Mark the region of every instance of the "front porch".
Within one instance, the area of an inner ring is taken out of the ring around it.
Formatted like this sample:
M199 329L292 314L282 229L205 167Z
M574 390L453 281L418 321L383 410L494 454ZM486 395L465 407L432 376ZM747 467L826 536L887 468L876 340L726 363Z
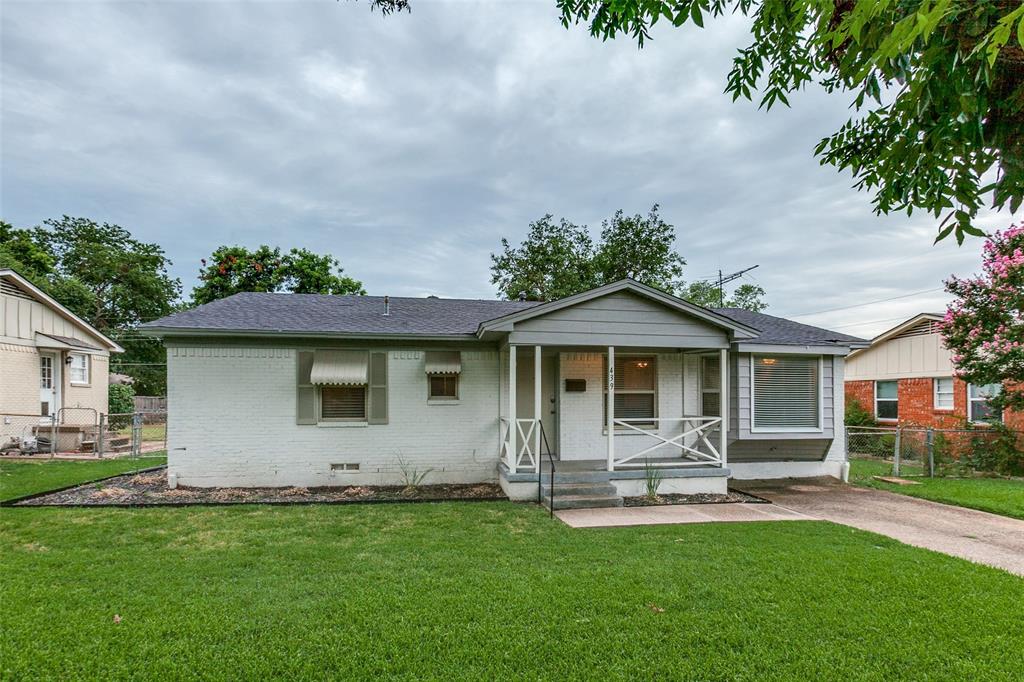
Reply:
M729 356L726 348L679 348L556 347L508 345L500 355L502 381L499 423L499 481L511 499L535 499L560 508L622 505L622 497L644 495L649 476L657 476L659 493L727 493L728 469L728 393Z
M526 349L511 344L499 355L503 364L498 439L500 460L508 474L540 473L546 465L565 470L602 469L608 472L648 469L726 468L728 460L728 427L729 356L726 348L685 349L589 348L546 348L537 344ZM579 466L565 467L570 462Z

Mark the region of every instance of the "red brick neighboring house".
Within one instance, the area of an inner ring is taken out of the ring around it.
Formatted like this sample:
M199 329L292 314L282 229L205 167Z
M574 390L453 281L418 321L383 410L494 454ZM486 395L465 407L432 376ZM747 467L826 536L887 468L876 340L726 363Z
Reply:
M922 313L885 332L872 340L870 347L852 352L846 360L845 393L847 404L856 401L867 410L882 424L951 428L961 427L967 422L981 423L993 413L985 397L1000 388L972 386L954 376L950 351L944 346L938 326L943 316L938 314ZM1004 423L1013 430L1024 430L1024 413L1008 411L1001 416Z

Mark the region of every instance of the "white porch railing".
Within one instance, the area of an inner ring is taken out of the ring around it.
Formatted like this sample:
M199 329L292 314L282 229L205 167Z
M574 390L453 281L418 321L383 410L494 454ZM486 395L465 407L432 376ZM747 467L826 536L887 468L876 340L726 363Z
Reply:
M677 418L654 418L614 419L614 424L655 439L657 443L639 451L619 458L614 458L609 461L609 471L614 471L616 467L629 464L636 467L642 463L633 461L667 446L678 448L683 459L658 462L644 462L643 465L666 467L707 466L724 466L721 454L708 438L711 432L723 422L722 417L684 416ZM670 437L663 436L656 431L640 428L637 424L655 424L660 428L663 423L680 422L682 431ZM707 451L696 449L701 443L706 447ZM608 436L614 438L614 432Z
M539 441L538 420L530 418L515 419L515 446L511 437L513 432L508 418L500 417L501 433L500 457L513 473L523 469L539 472L540 468L540 458L536 446ZM514 457L512 453L513 446L516 451Z

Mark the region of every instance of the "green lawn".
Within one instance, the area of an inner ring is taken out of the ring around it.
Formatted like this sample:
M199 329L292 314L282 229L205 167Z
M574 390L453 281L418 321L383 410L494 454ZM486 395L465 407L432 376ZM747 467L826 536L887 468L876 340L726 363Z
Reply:
M1019 680L1024 664L1024 581L1007 573L908 546L868 533L820 521L571 530L535 506L501 502L385 505L147 509L0 509L0 679L320 679L339 678L576 679L633 678L744 680L839 679Z
M137 459L125 458L89 461L41 460L0 460L0 500L5 500L64 487L80 482L92 480L140 469L160 465L166 462L165 452L149 453Z
M1007 516L1024 519L1024 480L992 478L930 478L914 476L911 480L919 481L920 485L897 485L875 480L871 477L878 475L891 475L891 463L872 460L851 460L850 482L857 485L880 489L916 497L990 512ZM908 476L920 473L920 468L908 470L904 468L900 473Z

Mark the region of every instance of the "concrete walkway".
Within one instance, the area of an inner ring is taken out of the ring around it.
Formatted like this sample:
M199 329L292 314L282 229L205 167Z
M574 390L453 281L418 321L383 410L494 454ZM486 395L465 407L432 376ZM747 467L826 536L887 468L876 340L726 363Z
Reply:
M719 522L779 521L790 520L815 520L811 517L773 504L724 503L720 504L698 504L565 510L554 512L557 517L571 527L578 528L666 524L677 524Z
M922 500L884 491L849 486L832 479L784 479L769 481L751 481L735 482L735 487L771 501L775 504L710 504L562 511L555 514L572 527L592 527L736 521L826 520L885 535L905 543L1003 569L1024 577L1024 521L959 507Z

